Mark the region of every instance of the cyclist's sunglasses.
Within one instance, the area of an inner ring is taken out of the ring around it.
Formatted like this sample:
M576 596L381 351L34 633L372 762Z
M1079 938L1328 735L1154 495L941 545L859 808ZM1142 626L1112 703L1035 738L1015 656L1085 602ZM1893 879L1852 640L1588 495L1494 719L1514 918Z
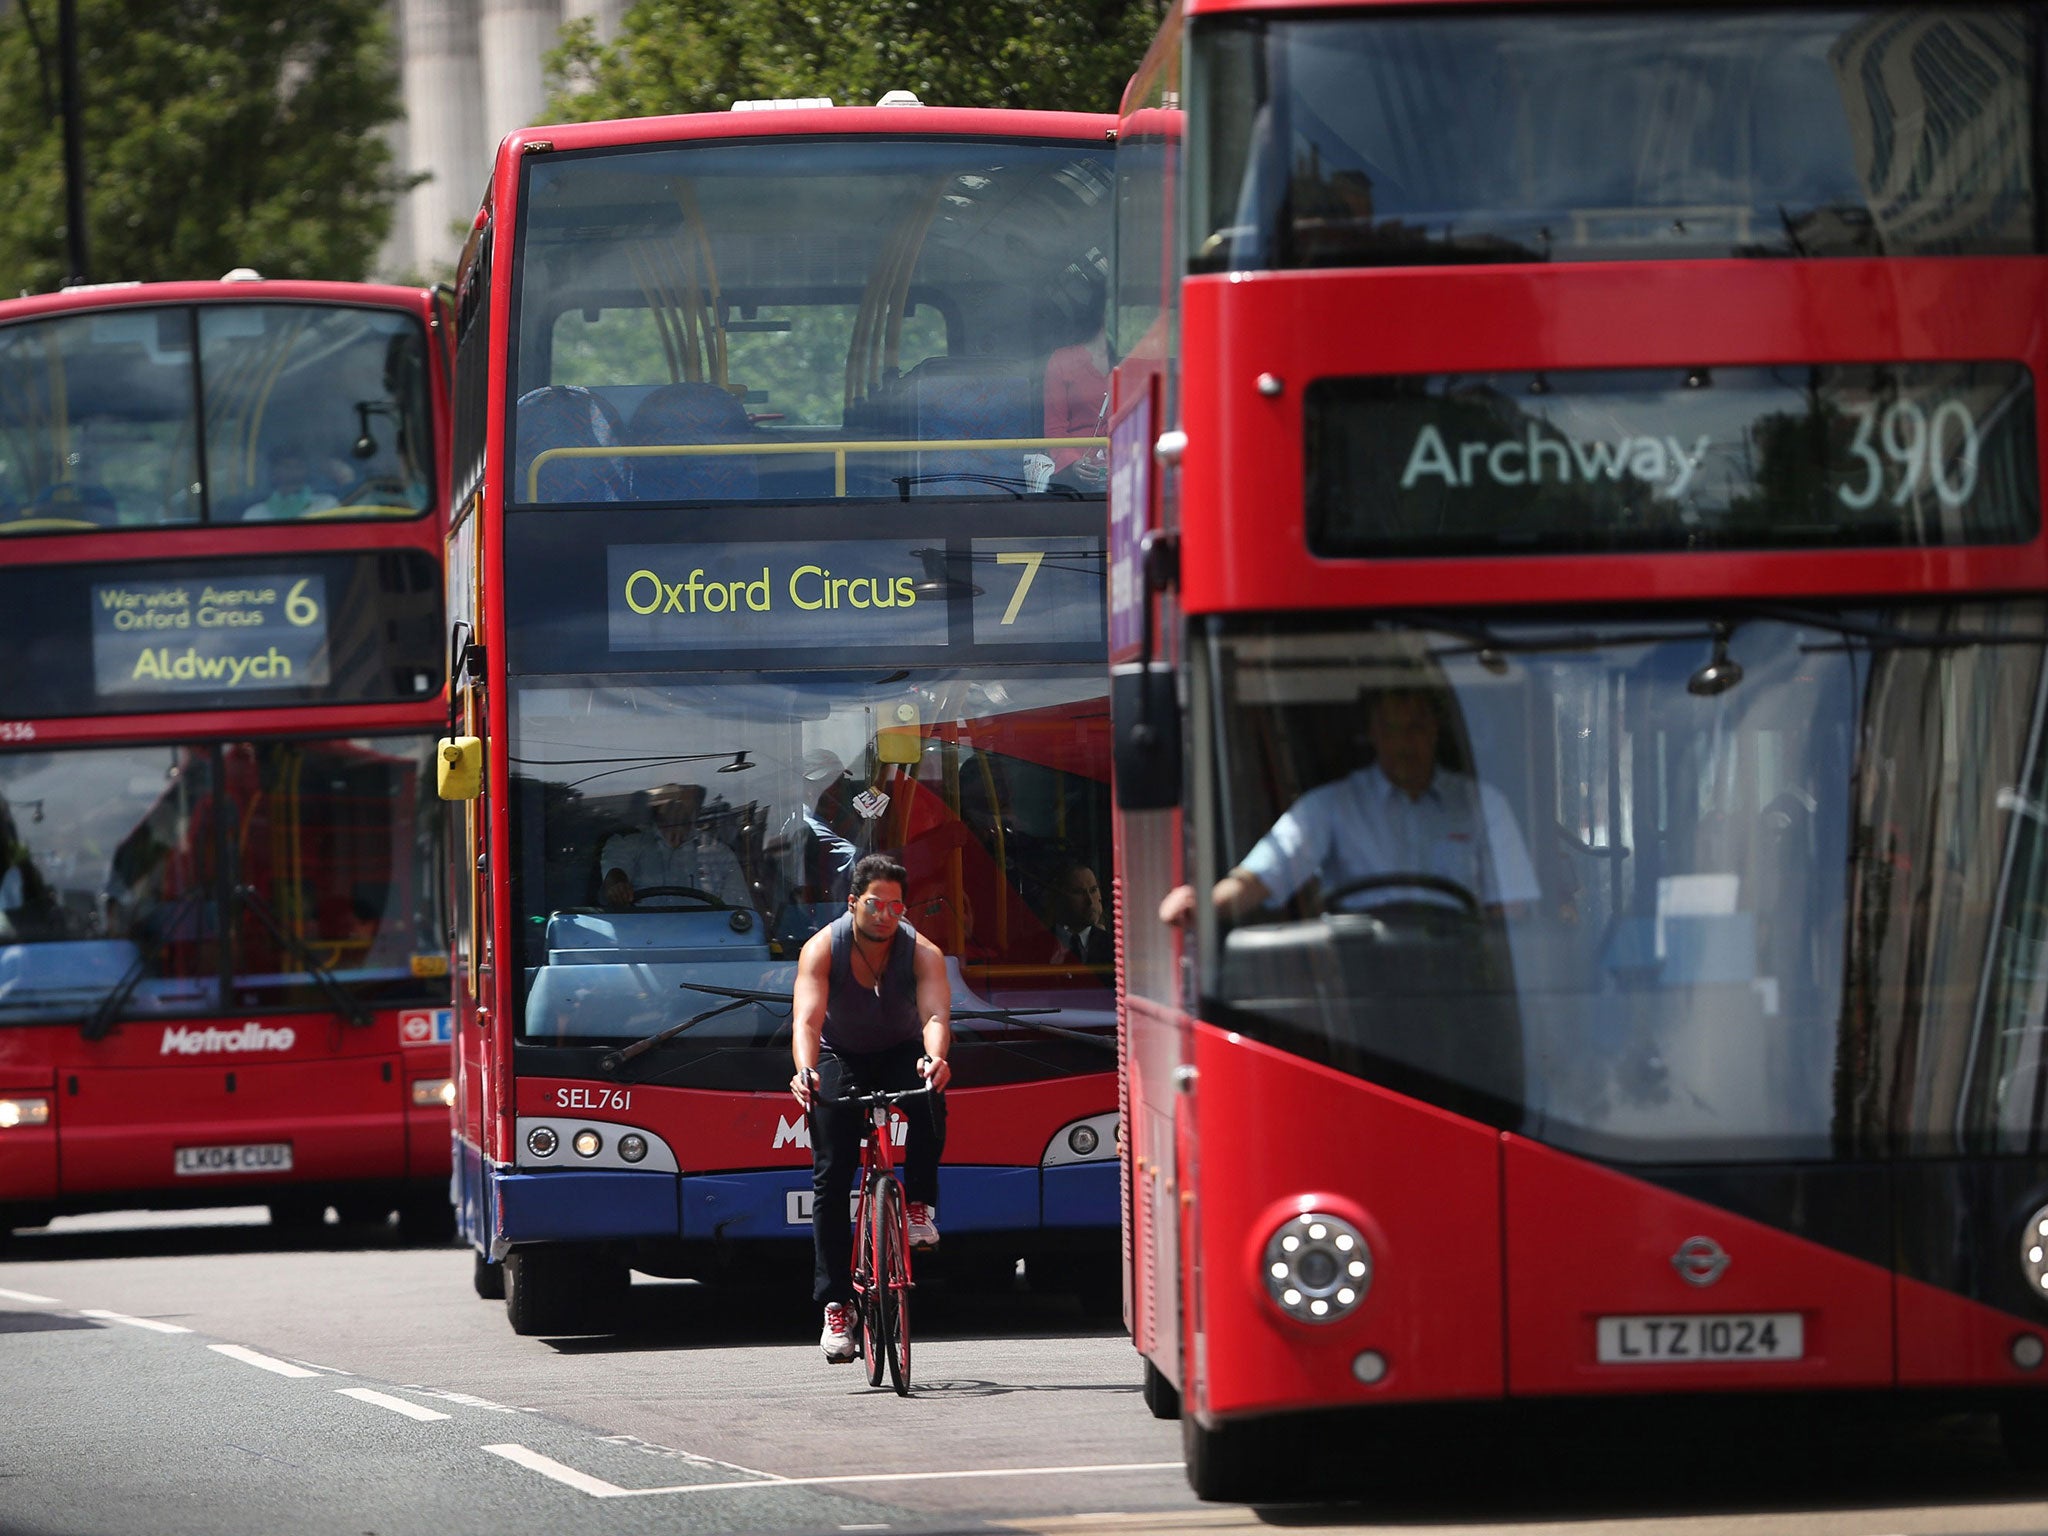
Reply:
M907 904L900 900L888 900L867 896L859 899L866 910L874 914L900 917L907 911Z

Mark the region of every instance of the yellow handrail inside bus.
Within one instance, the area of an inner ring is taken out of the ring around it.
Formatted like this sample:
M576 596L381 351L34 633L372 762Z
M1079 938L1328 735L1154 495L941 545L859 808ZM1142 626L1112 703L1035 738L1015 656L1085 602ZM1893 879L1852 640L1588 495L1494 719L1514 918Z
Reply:
M577 446L548 449L535 456L528 470L527 500L538 501L538 476L542 466L557 459L590 458L730 456L737 455L832 455L835 468L835 496L844 497L846 460L849 454L1066 448L1107 448L1108 438L1063 436L971 439L885 440L803 443Z

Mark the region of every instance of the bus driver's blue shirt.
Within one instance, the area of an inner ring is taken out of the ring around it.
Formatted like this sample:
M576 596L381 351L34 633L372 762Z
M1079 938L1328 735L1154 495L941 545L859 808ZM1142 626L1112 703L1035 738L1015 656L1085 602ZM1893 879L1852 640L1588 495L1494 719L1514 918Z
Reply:
M1314 876L1327 894L1356 879L1407 872L1428 873L1457 882L1487 906L1533 902L1540 892L1528 852L1509 805L1499 792L1465 775L1439 770L1421 796L1413 798L1395 786L1375 764L1308 791L1286 810L1237 867L1258 878L1268 891L1267 907L1279 907ZM1381 887L1346 899L1340 905L1354 907L1409 900L1456 905L1446 893L1426 888Z

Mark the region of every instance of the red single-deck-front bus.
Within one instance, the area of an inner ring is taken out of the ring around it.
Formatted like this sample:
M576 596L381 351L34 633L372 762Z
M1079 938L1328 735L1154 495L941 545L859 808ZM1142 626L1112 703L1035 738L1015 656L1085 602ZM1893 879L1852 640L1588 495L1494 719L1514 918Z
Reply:
M477 1250L477 1283L521 1332L613 1330L629 1271L705 1275L772 1265L794 1283L809 1277L811 1175L805 1118L790 1097L790 993L800 944L846 908L848 868L862 853L894 851L909 871L910 922L944 951L954 981L955 1073L939 1212L944 1245L920 1275L1029 1272L1113 1305L1118 1281L1112 952L1100 892L1110 881L1109 732L1104 658L1105 342L1113 118L911 105L796 107L527 130L507 139L460 271L455 528L448 571L466 725L445 791L470 800L457 960L461 1224Z
M396 1209L409 1234L443 1231L450 1153L442 812L431 787L432 732L444 706L439 466L445 462L447 359L433 299L423 290L254 279L81 289L0 304L0 1230L92 1208L266 1203L279 1224L317 1224L331 1203L344 1219L380 1220Z
M1185 0L1131 87L1121 127L1111 562L1127 1014L1133 1326L1155 1412L1182 1412L1191 1482L1209 1497L1287 1486L1262 1432L1303 1410L1624 1394L1856 1392L1999 1409L2017 1457L2048 1454L2048 1035L2048 548L2042 536L2038 374L2048 363L2040 5L1302 5Z

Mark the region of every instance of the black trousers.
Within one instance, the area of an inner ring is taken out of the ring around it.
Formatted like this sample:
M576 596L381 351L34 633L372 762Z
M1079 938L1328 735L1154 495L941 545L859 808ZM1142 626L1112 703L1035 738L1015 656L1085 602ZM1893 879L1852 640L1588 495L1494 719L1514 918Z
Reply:
M852 1232L850 1202L867 1123L867 1110L829 1102L851 1091L897 1091L921 1086L915 1066L924 1052L920 1040L874 1053L822 1054L818 1065L819 1085L811 1119L814 1184L814 1299L819 1302L851 1303ZM907 1102L901 1108L908 1123L907 1142L899 1166L907 1201L937 1204L938 1168L945 1141L944 1097L936 1095Z

